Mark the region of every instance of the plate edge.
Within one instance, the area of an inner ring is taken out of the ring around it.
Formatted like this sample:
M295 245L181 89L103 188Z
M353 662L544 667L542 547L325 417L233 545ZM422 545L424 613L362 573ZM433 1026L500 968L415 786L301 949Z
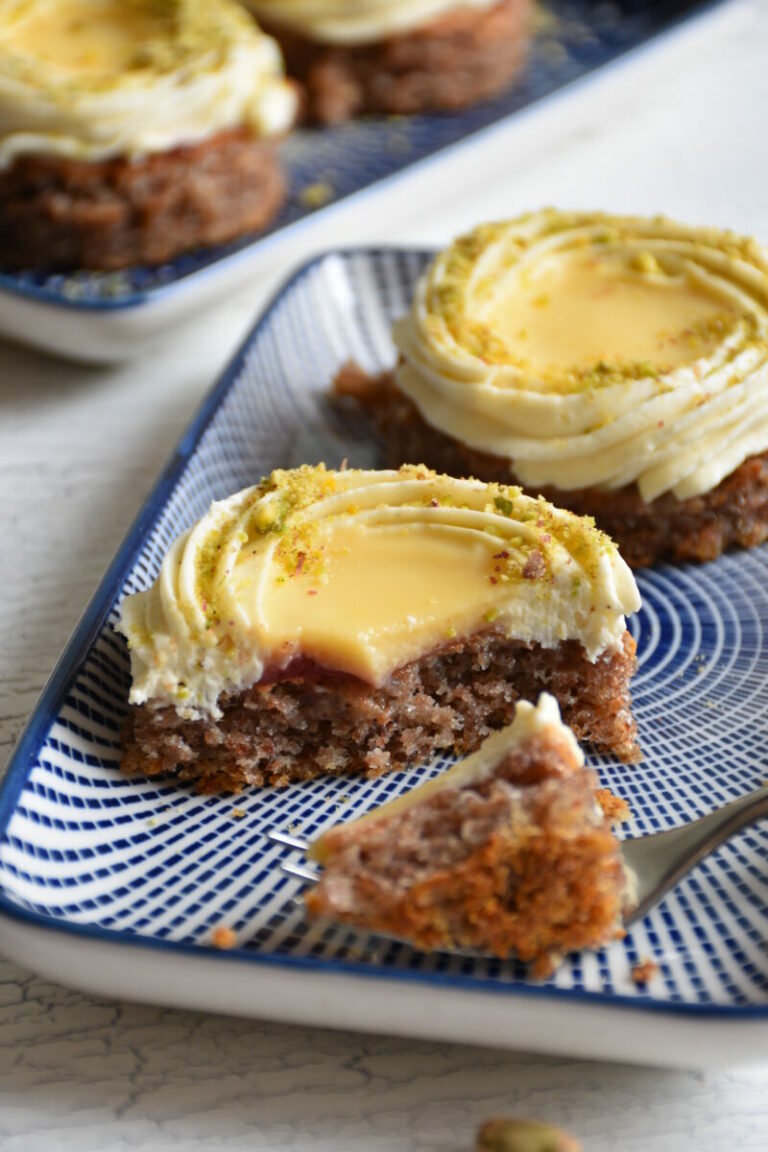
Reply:
M119 585L160 513L215 415L238 378L251 347L282 302L310 272L330 258L367 259L432 255L435 249L415 246L385 245L327 249L300 263L284 278L261 309L240 344L200 404L138 512L80 618L30 714L10 758L0 788L0 840L4 839L21 793L34 765L34 758L111 609ZM0 891L0 916L38 928L109 943L186 952L198 956L225 956L252 963L318 972L325 970L325 962L299 957L258 954L242 950L224 954L214 949L109 931L92 925L77 925L25 909ZM541 996L555 1002L587 1003L596 1007L630 1008L641 1012L650 1009L659 1016L714 1017L724 1020L768 1018L768 1004L742 1005L671 1003L517 983L505 984L476 982L473 990L523 997ZM443 984L469 991L464 981L435 972L398 971L394 979L423 984ZM327 964L327 972L391 980L394 971L371 965L357 967L341 960Z

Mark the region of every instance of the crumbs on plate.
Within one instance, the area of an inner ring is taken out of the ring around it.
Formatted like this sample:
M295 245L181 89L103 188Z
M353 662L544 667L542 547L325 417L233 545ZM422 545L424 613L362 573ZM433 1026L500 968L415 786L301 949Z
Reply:
M230 950L237 946L237 936L233 929L225 926L219 926L211 932L211 944L216 948L222 950Z
M644 959L633 967L631 971L631 977L634 983L640 986L648 984L658 973L660 969L658 963L649 959Z

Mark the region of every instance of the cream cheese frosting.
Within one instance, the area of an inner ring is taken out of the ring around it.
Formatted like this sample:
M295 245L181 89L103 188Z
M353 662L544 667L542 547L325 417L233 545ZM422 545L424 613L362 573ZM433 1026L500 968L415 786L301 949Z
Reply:
M546 210L505 222L481 226L437 257L419 284L410 313L394 325L394 338L401 355L395 380L431 426L473 448L511 461L516 478L527 487L616 489L636 482L646 502L670 491L682 501L712 490L748 457L768 450L768 253L756 241L727 232L686 226L660 217L650 219Z
M246 0L258 17L295 32L310 40L334 45L352 45L372 43L422 27L452 11L460 9L488 9L500 0Z
M119 628L130 644L133 683L130 702L171 704L182 717L219 716L219 694L241 690L301 657L377 686L385 683L394 670L454 640L489 627L520 640L553 647L566 640L580 640L590 661L622 645L627 616L641 604L635 580L611 541L592 522L523 495L518 488L454 479L411 465L396 471L329 471L321 466L274 473L260 484L212 505L209 513L174 543L152 588L123 600Z
M518 702L512 723L488 736L478 750L439 775L353 821L344 824L344 830L358 829L362 826L398 815L410 808L426 801L444 790L457 790L478 783L491 776L503 758L539 736L554 735L567 751L569 769L575 771L584 766L584 755L572 730L562 722L557 701L550 694L542 693L536 705L523 701ZM329 843L339 829L333 828L330 835L321 836L310 846L309 858L319 863L325 862L333 851ZM596 816L603 817L600 809L595 805Z
M0 0L0 168L9 166L18 155L34 153L95 161L117 156L136 157L194 143L231 128L246 127L260 137L283 133L293 124L298 98L285 78L279 48L233 0L31 0Z

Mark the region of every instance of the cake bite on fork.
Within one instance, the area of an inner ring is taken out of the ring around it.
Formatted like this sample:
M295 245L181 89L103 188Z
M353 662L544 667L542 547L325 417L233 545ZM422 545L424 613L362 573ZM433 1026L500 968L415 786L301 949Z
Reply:
M305 898L307 912L401 939L423 950L469 950L531 962L536 975L547 975L565 953L580 948L599 947L624 934L623 917L633 901L633 886L609 818L599 803L597 773L585 767L584 756L571 730L562 723L555 698L543 693L536 705L520 702L512 724L488 737L479 750L442 774L356 820L333 827L309 847L308 860L323 867Z
M275 830L268 834L271 841L307 853L309 863L283 862L284 871L311 884L305 896L307 912L410 943L421 950L467 951L529 962L534 976L549 976L566 952L608 945L651 911L687 873L740 830L768 816L768 784L680 827L618 842L611 825L626 818L627 807L599 785L571 731L562 723L555 700L543 693L536 706L521 701L512 724L489 737L477 752L442 774L357 819L332 827L312 843ZM649 961L634 968L632 978L643 984L656 965Z

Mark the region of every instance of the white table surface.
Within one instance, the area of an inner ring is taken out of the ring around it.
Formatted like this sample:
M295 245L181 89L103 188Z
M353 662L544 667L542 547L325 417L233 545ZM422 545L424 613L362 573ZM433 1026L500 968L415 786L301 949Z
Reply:
M201 398L241 339L259 306L295 261L315 249L358 242L437 243L476 221L546 204L669 213L689 221L729 226L768 239L768 0L734 0L600 76L342 212L271 257L249 287L173 337L148 359L112 370L70 366L9 345L0 345L0 762L4 763L58 654L158 472ZM579 1133L590 1152L765 1151L768 1147L768 1049L765 1068L713 1074L666 1072L270 1025L99 1001L58 987L0 960L0 1152L300 1149L304 1152L399 1152L470 1149L475 1124L498 1109L552 1119Z

